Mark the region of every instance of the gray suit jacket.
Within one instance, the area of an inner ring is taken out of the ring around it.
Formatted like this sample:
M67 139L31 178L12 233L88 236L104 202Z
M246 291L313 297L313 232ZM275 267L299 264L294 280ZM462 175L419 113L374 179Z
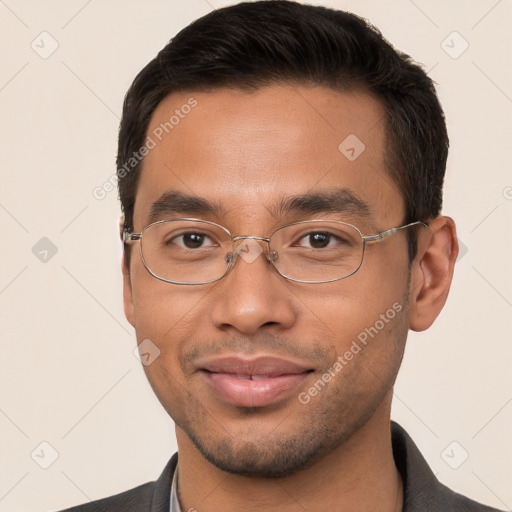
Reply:
M403 512L500 512L495 509L480 504L452 491L438 481L430 469L427 463L410 437L398 424L392 422L392 439L395 462L403 478L405 494ZM117 495L68 509L61 512L169 512L169 504L172 479L177 463L177 453L170 460L158 480L140 486Z

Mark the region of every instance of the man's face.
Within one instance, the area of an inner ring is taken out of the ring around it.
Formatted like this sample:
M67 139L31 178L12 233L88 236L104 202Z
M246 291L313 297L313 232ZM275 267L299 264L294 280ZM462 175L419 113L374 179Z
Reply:
M390 406L391 389L402 357L407 332L408 262L406 234L402 232L379 243L368 244L360 271L345 279L325 284L308 284L286 281L265 258L265 252L253 261L238 258L236 265L223 279L211 284L191 286L171 284L155 279L144 267L138 246L131 247L130 275L125 278L126 313L136 330L138 344L148 338L160 349L160 356L144 369L156 394L177 425L178 444L190 444L212 463L229 472L259 475L284 475L309 465L326 453L331 453L371 418L384 422ZM275 228L288 223L313 219L343 220L358 227L367 236L402 224L405 208L400 194L384 167L385 142L384 110L376 99L362 93L340 93L320 87L296 87L272 86L250 93L223 89L209 93L174 93L157 107L149 127L148 136L178 110L188 111L145 157L135 204L134 229L136 233L155 220L190 217L221 223L234 235L268 236ZM196 210L192 200L160 206L157 217L151 217L152 205L170 193L201 198L212 206L212 211ZM329 207L311 208L304 199L316 194L339 194ZM368 207L366 212L342 200L350 194ZM193 96L198 106L181 110ZM293 197L296 201L297 208L288 208Z

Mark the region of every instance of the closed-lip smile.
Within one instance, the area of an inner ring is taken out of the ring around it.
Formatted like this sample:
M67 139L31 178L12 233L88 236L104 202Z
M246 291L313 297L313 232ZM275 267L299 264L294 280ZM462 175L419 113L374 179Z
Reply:
M222 400L233 405L244 407L262 407L282 399L301 384L313 370L303 365L284 359L267 356L254 357L249 359L236 356L199 361L197 365L198 369L216 395Z

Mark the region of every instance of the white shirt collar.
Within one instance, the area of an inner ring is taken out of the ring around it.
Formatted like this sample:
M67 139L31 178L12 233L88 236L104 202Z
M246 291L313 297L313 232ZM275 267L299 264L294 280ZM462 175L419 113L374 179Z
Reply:
M171 487L170 500L170 512L181 512L181 509L177 493L177 480L178 468L176 467L173 478Z

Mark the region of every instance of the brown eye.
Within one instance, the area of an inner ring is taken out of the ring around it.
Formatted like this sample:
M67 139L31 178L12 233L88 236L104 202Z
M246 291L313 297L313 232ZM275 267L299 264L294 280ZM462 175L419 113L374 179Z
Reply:
M201 247L204 242L205 238L205 236L200 234L192 233L181 236L183 239L183 244L188 248L193 249Z
M300 238L297 245L301 247L308 247L314 249L322 249L333 245L334 244L342 242L340 238L333 234L328 232L312 232L305 235Z
M313 233L309 235L309 243L311 247L316 248L323 248L328 246L331 240L331 235L327 233L323 233L319 232L320 233Z
M167 244L173 244L183 248L190 249L198 249L207 247L211 247L215 245L209 236L203 233L195 232L187 232L174 237Z

